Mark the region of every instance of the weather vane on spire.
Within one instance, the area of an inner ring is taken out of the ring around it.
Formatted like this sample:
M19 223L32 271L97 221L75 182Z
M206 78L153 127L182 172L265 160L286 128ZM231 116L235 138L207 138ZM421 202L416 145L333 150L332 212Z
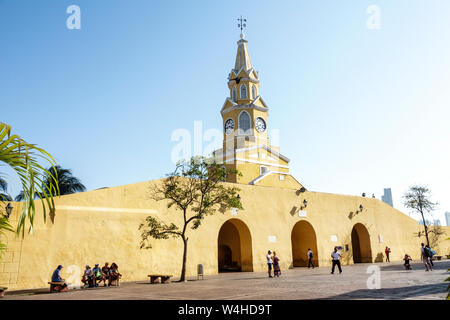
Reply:
M243 40L244 36L243 30L246 26L246 22L247 22L245 18L244 20L242 16L238 19L237 19L239 23L238 26L240 28L241 32L241 37Z

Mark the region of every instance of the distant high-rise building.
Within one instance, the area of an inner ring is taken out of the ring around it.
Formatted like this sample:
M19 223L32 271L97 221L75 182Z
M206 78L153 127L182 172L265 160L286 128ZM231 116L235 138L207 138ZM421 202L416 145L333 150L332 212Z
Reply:
M431 223L428 219L425 219L426 226L427 224L428 226L432 224ZM418 220L419 225L423 225L423 220L421 219Z
M448 226L450 226L450 212L446 212L445 214L446 224Z
M438 226L442 225L441 224L440 220L438 219L434 219L433 224L433 225Z
M384 188L384 195L382 195L381 200L386 203L393 207L393 203L392 196L391 188Z

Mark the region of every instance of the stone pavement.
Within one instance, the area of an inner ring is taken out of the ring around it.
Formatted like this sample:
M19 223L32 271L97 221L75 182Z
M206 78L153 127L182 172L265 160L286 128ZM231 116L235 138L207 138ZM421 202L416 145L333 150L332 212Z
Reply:
M268 278L267 273L256 272L252 273L225 273L217 275L205 276L204 280L197 280L193 278L186 282L182 283L173 282L169 284L150 284L146 281L122 283L119 287L72 290L66 293L48 293L48 289L42 290L7 292L3 300L112 300L125 299L144 300L148 299L177 300L206 300L210 299L223 300L231 299L242 300L248 299L255 300L330 299L436 299L441 300L446 297L446 288L448 284L442 281L450 275L446 272L450 265L450 260L435 261L435 269L431 272L425 272L424 265L414 262L412 271L406 271L400 262L368 264L362 264L343 266L343 273L330 274L330 267L324 267L312 269L298 268L287 270L283 270L280 278ZM380 266L381 289L367 289L367 280L372 274L366 272L369 266Z

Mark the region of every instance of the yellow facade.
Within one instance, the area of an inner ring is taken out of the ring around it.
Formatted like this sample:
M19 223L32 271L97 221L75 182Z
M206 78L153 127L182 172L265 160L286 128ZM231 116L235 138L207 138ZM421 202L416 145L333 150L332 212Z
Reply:
M314 263L322 267L331 265L330 255L335 245L343 248L343 264L383 261L385 246L391 247L391 261L401 260L407 252L416 262L420 257L420 244L425 239L417 236L422 227L413 219L377 199L307 191L289 172L289 159L280 154L280 150L269 144L268 129L268 108L260 96L258 75L251 65L246 41L242 39L238 42L238 50L235 67L231 73L228 84L230 92L222 109L224 132L227 120L232 119L235 125L233 129L225 132L223 149L216 151L215 156L227 165L240 171L243 176L233 176L226 184L238 187L244 209L207 216L200 227L194 231L188 228L187 276L196 276L197 264L202 264L206 275L216 274L223 269L246 271L266 271L265 255L269 249L277 251L282 269L305 265L307 248L314 250ZM7 237L8 250L0 261L0 286L7 286L10 290L46 287L53 271L59 263L64 266L63 275L69 282L77 283L86 264L90 265L117 262L124 281L144 281L150 273L180 274L183 250L181 239L153 240L151 249L140 249L140 234L138 227L150 214L168 223L181 224L181 215L174 208L168 209L165 201L156 202L149 197L149 189L162 180L141 183L57 197L55 222L43 224L42 213L38 204L33 234L20 238L11 233ZM450 241L444 241L450 234L450 227L442 227L446 233L441 236L435 249L440 256L450 254ZM233 88L240 84L247 84L247 99L241 99L240 90L236 89L236 101L233 100ZM248 132L239 133L239 116L245 110L249 117L241 124L250 126ZM11 218L12 225L16 225L21 203L16 203ZM266 130L256 130L255 120L259 117L265 121ZM236 77L240 77L238 85Z
M206 217L199 229L188 231L189 242L188 247L187 276L195 276L197 264L203 264L206 275L219 273L219 248L227 244L233 252L232 262L243 271L266 271L265 255L269 249L276 251L281 259L281 268L286 269L296 265L304 265L307 247L316 248L315 259L319 266L330 266L330 253L334 246L348 246L348 251L343 251L343 264L353 264L352 228L359 224L368 231L370 254L373 262L380 261L386 245L392 249L391 261L401 260L406 252L417 262L420 257L420 244L425 239L417 236L421 226L413 219L377 199L296 190L287 188L239 185L241 199L244 209L235 213L231 210L225 213ZM37 288L46 287L54 268L59 264L64 265L63 276L73 282L78 275L75 266L81 270L87 265L117 262L125 281L145 281L148 273L163 273L180 275L183 247L180 239L154 240L152 249L140 249L140 234L137 228L147 215L153 215L167 222L180 223L180 213L167 208L165 201L157 202L148 198L150 186L161 181L159 180L59 197L56 201L56 214L55 223L48 222L44 225L40 210L36 213L35 232L21 240L13 234L8 235L8 253L0 262L0 285L14 289ZM450 235L450 227L443 227L446 233L441 236L440 246L433 248L441 255L450 254L450 241L443 240ZM16 202L11 221L16 224L20 204ZM233 225L234 229L230 227L221 234L221 228L228 223ZM239 234L239 245L231 229ZM301 209L305 198L308 206ZM361 204L364 210L357 213ZM305 211L306 217L298 216Z

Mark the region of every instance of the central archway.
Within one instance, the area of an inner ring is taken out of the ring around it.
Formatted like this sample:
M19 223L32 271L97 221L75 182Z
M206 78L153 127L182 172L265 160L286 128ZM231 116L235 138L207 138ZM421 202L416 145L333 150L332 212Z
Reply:
M251 235L249 229L245 223L238 219L233 218L225 222L220 229L218 236L218 272L231 272L236 271L253 272L252 244Z
M308 263L308 259L307 254L309 248L313 251L313 262L316 267L319 265L318 259L317 244L316 235L313 226L308 222L304 220L301 220L294 225L291 235L292 252L293 262L293 267L307 267Z
M362 223L356 223L353 228L351 235L352 243L353 259L354 263L372 263L372 254L371 250L370 237L367 229Z

